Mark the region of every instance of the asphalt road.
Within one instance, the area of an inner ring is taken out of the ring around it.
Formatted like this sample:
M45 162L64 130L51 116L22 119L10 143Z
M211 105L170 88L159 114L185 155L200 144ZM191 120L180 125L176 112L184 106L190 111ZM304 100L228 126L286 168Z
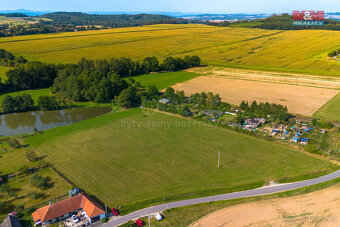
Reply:
M270 194L292 190L314 185L332 180L340 177L340 170L328 174L317 178L296 182L267 187L263 187L250 190L242 191L211 196L192 199L178 201L154 206L139 210L126 215L117 217L104 224L99 223L95 226L108 227L117 226L125 223L131 220L146 216L150 214L160 212L168 209L187 206L192 205L217 201L221 201L241 198L257 196Z

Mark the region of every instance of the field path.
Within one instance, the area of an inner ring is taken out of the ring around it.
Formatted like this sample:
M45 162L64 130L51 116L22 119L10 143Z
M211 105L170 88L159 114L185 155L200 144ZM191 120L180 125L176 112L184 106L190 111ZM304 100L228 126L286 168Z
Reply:
M99 223L95 226L107 227L118 226L127 222L138 218L147 216L151 214L161 212L169 209L187 206L204 203L212 202L217 201L222 201L250 197L270 194L287 191L293 190L322 183L335 179L340 177L340 170L334 172L317 178L291 183L281 184L274 186L267 187L263 187L255 189L224 194L192 199L178 201L159 205L150 207L140 210L131 213L126 215L115 218L104 224Z

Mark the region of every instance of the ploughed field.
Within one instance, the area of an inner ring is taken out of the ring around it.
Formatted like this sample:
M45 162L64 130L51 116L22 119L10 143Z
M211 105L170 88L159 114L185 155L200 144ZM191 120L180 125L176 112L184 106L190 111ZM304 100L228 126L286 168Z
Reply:
M288 84L272 83L268 82L233 79L223 76L200 76L186 82L177 84L172 87L176 90L184 90L186 95L190 95L194 93L207 92L211 92L219 94L223 101L233 104L238 105L244 100L251 102L255 100L258 102L267 102L281 104L287 107L290 113L305 115L306 116L310 116L329 100L339 93L339 90L294 85Z
M219 193L261 186L267 181L286 177L297 180L296 176L334 167L330 162L269 142L220 128L213 127L202 122L188 119L183 119L175 116L138 109L132 109L125 111L108 113L99 117L67 126L46 131L42 134L26 138L26 142L41 155L46 156L47 160L79 187L112 207L122 206L122 211L126 212L160 202ZM217 168L217 151L221 151L221 167Z
M218 27L192 24L190 25L155 25L139 27L68 33L33 35L4 38L0 38L0 47L17 55L22 55L28 59L54 63L67 63L76 62L83 57L99 59L125 56L134 59L141 59L147 56L155 56L163 59L168 56L199 55L205 63L225 66L273 71L288 71L292 72L340 76L340 62L327 57L328 52L339 49L340 32L336 31L309 30L293 31L282 31L235 27Z

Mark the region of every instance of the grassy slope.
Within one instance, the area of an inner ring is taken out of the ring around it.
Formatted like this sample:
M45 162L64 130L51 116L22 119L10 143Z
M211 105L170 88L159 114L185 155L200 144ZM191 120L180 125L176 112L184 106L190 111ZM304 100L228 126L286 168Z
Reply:
M154 203L191 196L211 194L258 186L268 180L275 179L285 176L304 174L329 167L330 163L265 141L217 128L189 124L197 121L183 119L158 113L144 114L138 108L122 112L111 113L86 121L69 126L48 130L44 134L32 137L26 139L30 146L37 149L40 154L47 155L47 159L64 174L80 187L93 194L108 205L116 207L128 204L122 208L123 212L130 211ZM221 168L216 168L217 150L221 150ZM134 127L128 127L128 124L135 124Z
M144 88L148 88L149 85L156 85L156 87L160 90L171 86L177 83L181 83L194 78L194 77L199 76L199 74L182 71L181 71L176 72L162 73L149 74L133 77L134 81L139 81L143 86Z
M321 107L318 111L313 114L313 116L318 118L331 120L340 122L340 93L339 93L329 101Z
M49 95L50 93L50 89L48 88L45 89L29 90L14 92L7 93L3 94L0 94L0 104L2 100L6 95L16 96L17 95L22 95L24 93L29 94L31 95L33 100L34 100L35 104L37 104L38 97L42 95Z
M205 63L236 67L264 70L286 71L325 75L335 75L340 76L340 62L327 59L327 53L333 50L339 49L340 32L336 31L307 30L299 31L281 31L235 27L219 27L200 25L153 25L134 28L123 28L106 30L69 33L51 34L1 38L0 43L1 47L18 55L22 55L28 59L55 63L76 62L82 57L93 58L106 58L127 56L139 60L147 56L153 56L164 58L171 55L176 56L182 56L188 54L198 54Z

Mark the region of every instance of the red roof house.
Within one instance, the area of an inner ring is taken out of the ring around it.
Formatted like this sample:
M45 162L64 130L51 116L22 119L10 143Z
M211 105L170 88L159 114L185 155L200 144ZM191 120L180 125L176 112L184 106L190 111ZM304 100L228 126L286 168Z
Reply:
M55 222L63 219L69 217L71 213L77 212L82 210L86 212L88 218L90 223L100 220L105 218L105 212L101 206L91 199L88 195L82 193L72 197L68 198L59 202L37 209L32 215L34 221L37 226L43 223L47 224Z

